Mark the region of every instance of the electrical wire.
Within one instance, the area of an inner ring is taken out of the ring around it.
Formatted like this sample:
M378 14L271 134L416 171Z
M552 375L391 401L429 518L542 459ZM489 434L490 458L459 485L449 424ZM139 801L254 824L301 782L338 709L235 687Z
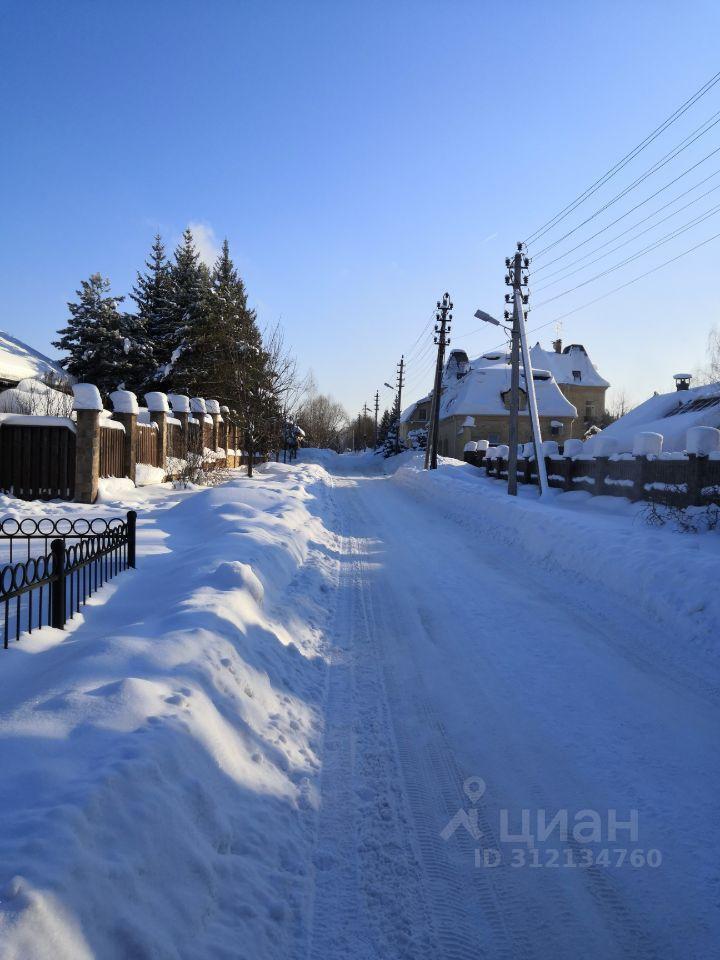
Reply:
M621 170L668 128L720 81L720 71L705 83L689 98L635 147L589 187L551 219L546 222L526 239L525 243L528 244L538 239L573 212L578 206L591 196Z
M579 267L543 284L538 287L534 288L534 292L538 293L563 281L569 277L585 269L603 259L649 232L655 229L661 224L672 218L676 215L710 194L720 189L720 183L692 201L670 214L614 247L606 251L599 256L591 260L585 260L585 258L581 258L573 263L582 263ZM593 251L591 253L601 249L614 241L610 240ZM627 230L612 239L617 239L634 228L628 228ZM693 220L690 225L699 221ZM574 265L568 263L568 267Z
M611 228L674 184L711 155L695 164L625 212L605 226L557 257L533 269L534 276L566 257ZM637 222L634 226L638 226L691 192L720 174L720 168L658 208L651 214ZM580 258L570 264L566 264L549 274L554 275L572 264L580 262ZM590 255L605 246L601 245L588 253ZM616 239L628 231L624 231L613 238ZM614 242L611 240L606 243Z
M712 216L720 212L720 203L702 215L643 248L639 251L590 278L585 280L571 288L544 300L533 306L537 309L545 305L571 293L611 273L644 256Z
M558 322L592 305L601 301L615 293L626 288L703 247L709 243L720 238L720 232L712 236L643 273L595 298L572 309L533 329L530 333Z
M658 161L628 186L609 200L588 217L558 239L547 245L535 254L534 257L539 257L555 247L608 209L647 179L678 156L699 139L720 123L720 110L711 118L713 122L700 133L696 131L683 141L675 148ZM719 146L699 162L703 162L720 150ZM706 126L710 121L706 121L702 126Z

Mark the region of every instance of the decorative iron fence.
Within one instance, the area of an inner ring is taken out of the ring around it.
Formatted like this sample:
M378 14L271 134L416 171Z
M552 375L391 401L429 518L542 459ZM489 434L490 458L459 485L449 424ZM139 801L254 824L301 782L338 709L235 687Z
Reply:
M71 500L75 492L75 471L76 437L71 424L66 425L32 424L17 424L4 422L0 431L0 490L21 499L58 499Z
M0 522L0 554L4 564L0 570L0 610L3 622L3 646L7 650L11 636L18 642L22 633L29 633L46 625L62 629L93 593L121 571L136 567L136 511L130 511L125 518L96 518L22 519L6 518ZM34 544L42 545L38 556L32 556Z
M101 425L99 431L100 440L99 477L121 477L125 476L123 451L124 439L124 429L118 429L117 425L109 426Z

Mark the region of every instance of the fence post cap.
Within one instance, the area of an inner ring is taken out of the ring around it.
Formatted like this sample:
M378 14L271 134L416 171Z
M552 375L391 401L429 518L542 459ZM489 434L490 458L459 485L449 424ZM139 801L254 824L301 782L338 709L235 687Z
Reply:
M222 414L230 413L230 408L226 405L221 405L219 409Z
M720 450L720 430L709 426L695 426L687 430L686 439L687 454L694 454L698 456L706 456Z
M77 383L72 386L74 396L73 409L78 410L103 411L103 403L98 389L94 384L84 383Z
M217 400L210 399L205 401L205 406L207 414L215 415L219 415L221 411L220 405Z
M204 414L207 412L205 400L200 397L194 397L190 399L190 408L191 412L196 413L200 413Z
M167 397L172 408L173 413L190 413L190 400L188 396L179 394L169 393Z
M124 390L116 390L110 394L110 399L113 405L113 409L115 413L124 413L137 415L139 409L136 395L132 391Z
M164 393L159 391L153 391L145 394L144 397L147 407L150 412L169 412L170 408L168 400L168 396Z

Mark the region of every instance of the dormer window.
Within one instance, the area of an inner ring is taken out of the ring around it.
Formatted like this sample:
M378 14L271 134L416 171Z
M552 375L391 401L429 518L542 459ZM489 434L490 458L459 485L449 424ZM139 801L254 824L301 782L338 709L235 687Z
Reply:
M582 375L580 370L573 370L572 373L575 382L581 382L582 378Z

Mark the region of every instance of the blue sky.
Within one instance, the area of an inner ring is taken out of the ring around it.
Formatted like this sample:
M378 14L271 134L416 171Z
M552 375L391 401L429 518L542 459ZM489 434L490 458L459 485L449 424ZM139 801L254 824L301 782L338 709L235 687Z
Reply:
M335 394L354 414L393 373L400 353L410 349L444 289L455 299L454 342L475 354L497 344L497 330L475 333L474 308L502 310L504 257L524 238L607 169L719 69L720 7L715 3L518 3L295 0L291 2L38 2L0 2L2 145L0 160L3 229L0 236L0 327L46 350L81 279L98 270L112 279L114 292L126 294L157 230L172 247L186 224L195 223L208 254L226 234L263 323L281 320L303 368L312 368L321 389ZM713 281L720 240L660 273L564 321L563 340L584 343L605 376L635 400L670 386L672 373L701 363L708 329L719 320ZM720 215L610 278L530 314L530 329L720 230ZM720 107L720 84L611 185L620 188ZM719 126L652 181L656 187L720 143ZM429 354L408 367L409 394L429 386ZM625 252L702 212L714 202L710 197ZM553 326L537 334L549 343Z

